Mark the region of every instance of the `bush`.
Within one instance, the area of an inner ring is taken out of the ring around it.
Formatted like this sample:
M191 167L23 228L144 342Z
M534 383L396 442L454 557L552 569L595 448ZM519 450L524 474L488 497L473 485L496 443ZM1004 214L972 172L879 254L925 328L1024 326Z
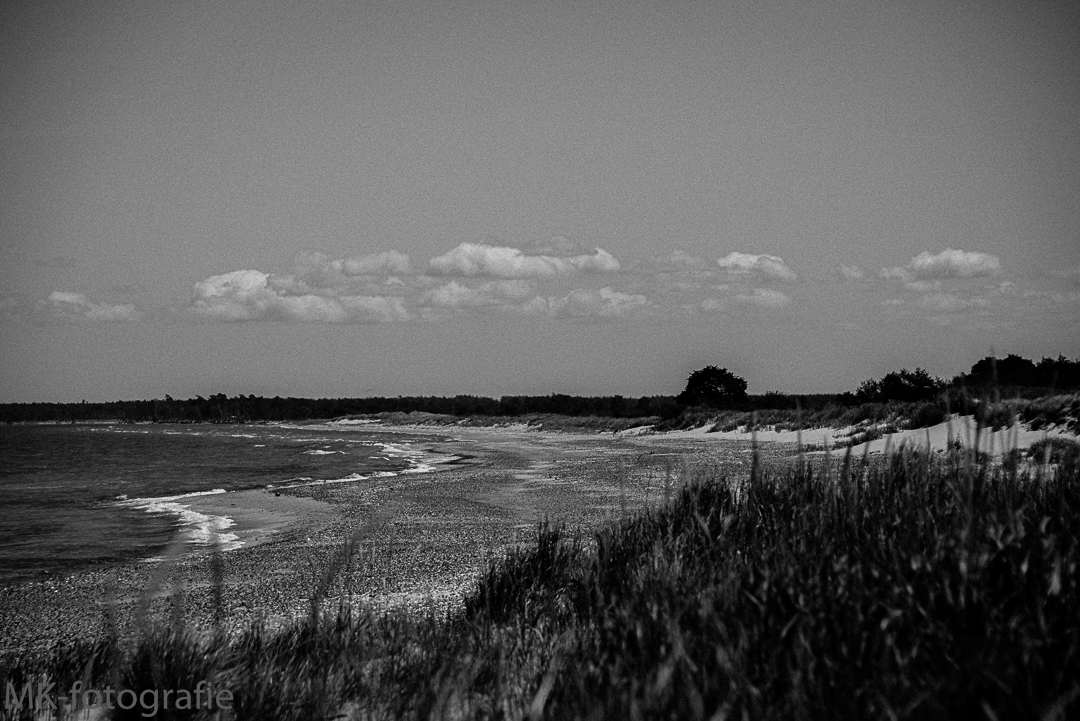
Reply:
M948 414L942 404L938 401L931 401L917 404L909 413L907 427L910 428L925 428L945 422L948 418Z
M944 381L930 376L928 372L920 367L913 371L903 370L890 373L879 380L869 380L862 383L855 395L855 399L860 402L881 402L898 401L911 402L931 399L939 395L945 386Z
M1049 437L1037 441L1030 446L1029 453L1033 461L1041 464L1045 460L1054 464L1068 464L1077 465L1080 460L1080 445L1077 441L1058 437Z

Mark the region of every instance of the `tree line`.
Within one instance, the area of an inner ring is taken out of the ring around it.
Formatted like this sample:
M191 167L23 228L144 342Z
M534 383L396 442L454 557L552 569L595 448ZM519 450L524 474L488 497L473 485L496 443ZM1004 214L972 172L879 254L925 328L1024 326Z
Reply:
M932 376L922 368L904 369L862 383L855 391L832 394L788 394L773 392L755 395L746 394L747 381L725 369L710 365L691 374L685 390L677 396L624 397L619 395L587 397L566 395L489 397L466 395L319 399L215 395L178 400L167 395L161 399L86 403L0 403L0 422L71 422L113 420L127 422L232 423L267 421L295 421L359 415L420 412L457 417L516 417L539 414L620 418L675 418L688 407L735 408L745 410L784 409L820 409L831 405L848 406L879 402L931 400L937 398L981 397L989 393L1032 396L1080 390L1080 360L1042 358L1038 363L1013 354L1001 359L987 357L974 364L969 372L960 374L948 381Z
M1002 359L989 356L975 363L969 372L959 374L949 381L934 377L922 368L892 372L880 379L865 381L854 394L854 400L859 403L868 402L913 401L928 400L943 396L984 395L995 393L1001 396L1028 396L1080 390L1080 359L1070 360L1061 355L1055 359L1046 357L1036 362L1011 353Z
M0 422L70 422L116 420L124 422L231 423L266 421L297 421L359 415L419 412L460 417L481 416L508 417L535 414L553 414L573 416L597 416L618 418L673 417L682 410L671 396L631 398L620 396L586 397L557 394L546 396L505 396L498 399L471 395L410 397L332 398L315 399L286 397L266 397L218 394L179 401L167 395L162 399L86 403L12 403L0 405Z

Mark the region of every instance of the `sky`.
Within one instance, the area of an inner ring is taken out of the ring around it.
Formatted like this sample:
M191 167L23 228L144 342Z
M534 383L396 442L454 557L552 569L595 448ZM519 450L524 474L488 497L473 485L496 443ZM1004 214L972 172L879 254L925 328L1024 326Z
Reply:
M105 400L226 394L332 397L478 394L673 395L700 366L717 364L747 379L750 392L838 392L904 367L951 378L988 354L1080 357L1080 5L1074 2L658 2L374 2L255 0L8 0L0 15L0 402Z

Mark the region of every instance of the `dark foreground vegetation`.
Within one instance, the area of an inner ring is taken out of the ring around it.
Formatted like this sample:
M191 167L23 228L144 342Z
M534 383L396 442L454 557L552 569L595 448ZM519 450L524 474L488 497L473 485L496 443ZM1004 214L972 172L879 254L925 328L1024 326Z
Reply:
M380 616L330 600L355 548L348 544L314 592L310 615L284 628L255 627L244 631L194 628L175 613L172 621L148 622L134 639L109 638L57 650L53 658L10 662L2 680L16 688L45 672L64 690L80 679L84 688L194 688L200 680L233 692L235 708L223 718L252 719L408 718L697 719L1066 719L1080 716L1080 480L1074 454L1047 466L1050 454L1002 467L960 450L948 454L902 453L874 463L847 455L770 470L754 465L747 478L723 478L701 470L665 506L610 526L587 545L566 539L560 529L541 526L535 543L494 563L461 608L444 618L410 615ZM138 708L117 716L138 719Z

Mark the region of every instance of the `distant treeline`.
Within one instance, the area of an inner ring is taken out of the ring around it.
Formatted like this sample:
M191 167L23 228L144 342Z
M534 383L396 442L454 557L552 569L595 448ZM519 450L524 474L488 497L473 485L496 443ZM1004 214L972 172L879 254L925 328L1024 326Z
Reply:
M264 421L294 421L360 415L420 412L451 416L515 417L542 414L620 418L677 418L686 408L675 396L624 397L620 396L585 397L556 394L545 396L505 396L498 399L478 396L307 399L216 394L179 401L167 395L162 399L92 403L22 403L0 404L0 423L25 422L118 420L128 422L230 423ZM796 395L772 392L742 397L737 404L741 410L788 409L820 410L829 406L854 406L866 403L929 400L935 398L979 397L995 392L1003 396L1032 396L1080 390L1080 360L1042 358L1038 363L1012 354L1003 359L985 358L948 382L931 376L923 369L903 370L864 383L853 393Z
M964 384L970 387L1029 388L1039 388L1057 391L1067 391L1080 390L1080 359L1069 360L1063 356L1053 359L1046 357L1037 362L1010 353L1005 359L985 358L974 365L969 373L959 376L953 380L953 385Z
M1046 358L1035 362L1017 355L1010 355L1003 359L987 357L974 364L969 372L957 375L950 382L930 376L928 372L920 368L889 373L884 378L865 381L853 395L857 403L899 401L906 402L930 400L943 397L962 402L969 398L994 394L1001 397L1031 397L1056 392L1070 392L1080 390L1080 359L1070 360L1060 356L1056 359Z
M394 397L317 399L245 396L227 397L223 394L209 396L177 401L169 396L159 400L121 401L102 403L17 403L0 405L0 422L18 422L119 420L126 422L232 423L260 421L294 421L360 415L419 412L463 417L476 416L521 416L533 414L550 414L623 418L672 417L682 412L672 396L626 398L621 396L583 397L555 394L548 396L505 396L499 399L466 395L451 397Z

